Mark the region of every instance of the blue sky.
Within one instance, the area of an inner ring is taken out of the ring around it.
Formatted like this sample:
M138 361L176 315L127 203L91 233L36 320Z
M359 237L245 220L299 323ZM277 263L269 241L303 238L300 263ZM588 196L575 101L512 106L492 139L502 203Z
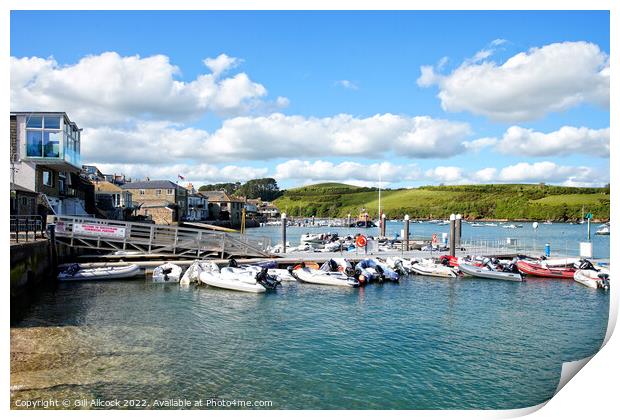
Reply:
M128 176L175 179L179 172L196 184L256 176L275 176L283 187L330 180L375 185L379 176L391 187L464 182L545 182L568 185L600 185L609 181L609 119L608 96L609 12L467 12L299 12L121 11L117 12L15 11L11 13L12 81L11 110L61 107L84 129L83 162L99 164L107 172L125 172ZM207 83L189 85L214 71L202 62L224 54L222 74ZM520 53L528 61L515 71L501 66ZM485 147L466 149L461 143L490 138ZM432 67L432 75L427 84L420 81L422 65ZM184 92L177 93L174 82L184 82ZM153 63L143 59L155 56L167 58ZM82 61L88 56L95 58L90 67ZM136 64L128 58L140 56ZM345 114L353 121L336 117Z

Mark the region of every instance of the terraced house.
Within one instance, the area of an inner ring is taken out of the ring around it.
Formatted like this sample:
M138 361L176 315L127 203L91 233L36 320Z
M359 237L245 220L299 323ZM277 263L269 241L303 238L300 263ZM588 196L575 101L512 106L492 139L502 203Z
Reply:
M187 214L188 204L188 191L183 187L171 181L163 180L150 180L124 183L121 187L124 191L130 191L133 205L136 210L135 214L144 216L150 219L157 224L174 224L184 219Z

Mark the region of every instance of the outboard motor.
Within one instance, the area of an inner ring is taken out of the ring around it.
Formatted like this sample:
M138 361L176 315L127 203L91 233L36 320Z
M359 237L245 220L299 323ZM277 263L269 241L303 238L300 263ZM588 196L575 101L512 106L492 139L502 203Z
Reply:
M237 262L234 258L230 258L229 260L228 267L235 268L239 267Z
M330 271L332 272L336 272L340 270L337 269L339 268L337 262L332 259L331 258L328 262L328 266Z
M585 259L581 259L583 260L580 260L578 268L582 270L593 270L598 271L589 260Z
M262 268L260 272L256 276L256 281L267 289L274 289L281 283L275 277L268 275L268 268Z
M597 282L597 286L600 288L607 290L609 289L609 275L607 274L600 274L598 275L599 279Z
M172 272L172 268L164 268L162 271L163 276L164 274L164 280L166 281L170 280L169 279L168 275Z
M345 275L346 275L349 277L357 277L356 274L355 270L352 267L348 266L346 266L344 271Z
M354 278L358 280L360 284L360 285L364 285L368 283L369 281L369 279L364 275L362 273L361 269L357 268L354 271Z
M385 275L384 271L382 267L378 265L377 264L374 268L378 274L379 275L379 279L381 282L385 281Z
M74 276L80 269L80 268L79 264L75 263L73 264L71 264L64 272L69 275Z

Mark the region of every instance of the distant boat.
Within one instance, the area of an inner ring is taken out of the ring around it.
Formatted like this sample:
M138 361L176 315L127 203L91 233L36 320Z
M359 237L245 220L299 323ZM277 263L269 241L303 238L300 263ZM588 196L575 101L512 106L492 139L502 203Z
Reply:
M486 225L479 223L474 223L470 225L472 226L470 227L483 227Z
M541 224L548 225L554 224L549 220L546 221Z
M499 226L495 223L485 223L485 226L494 227L496 227Z
M517 227L517 226L513 224L508 224L510 225L503 225L502 227L506 229L516 229Z
M598 229L595 233L597 235L610 235L610 228L608 225L604 225Z

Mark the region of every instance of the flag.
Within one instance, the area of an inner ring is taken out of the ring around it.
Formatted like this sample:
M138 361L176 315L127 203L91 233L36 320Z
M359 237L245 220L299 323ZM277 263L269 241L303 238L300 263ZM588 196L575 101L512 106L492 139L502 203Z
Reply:
M181 175L179 173L178 177L179 179L184 180L186 179Z

